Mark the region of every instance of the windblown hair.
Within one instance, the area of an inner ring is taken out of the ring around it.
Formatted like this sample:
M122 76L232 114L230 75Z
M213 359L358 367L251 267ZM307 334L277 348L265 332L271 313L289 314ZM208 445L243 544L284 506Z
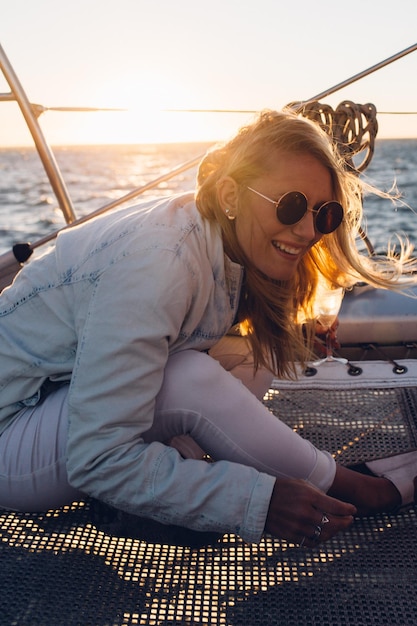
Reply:
M253 123L244 127L228 142L209 151L200 164L197 179L196 201L199 211L207 219L220 225L226 254L246 268L239 309L239 320L242 333L248 336L254 356L255 366L272 367L276 376L295 377L295 361L303 362L310 357L314 333L311 309L318 280L320 275L332 284L348 287L360 280L381 288L399 288L397 280L407 266L416 269L410 257L413 248L405 242L397 256L391 250L384 259L373 259L360 253L357 246L362 215L362 195L366 191L387 195L367 185L347 166L328 135L315 123L288 110L278 112L266 110ZM275 166L278 153L312 155L330 172L334 197L344 208L344 220L337 230L321 238L302 259L293 278L285 281L273 280L257 270L244 253L237 240L234 221L227 219L218 201L217 184L224 175L233 178L242 189ZM402 289L408 285L401 282ZM409 284L416 284L410 279Z

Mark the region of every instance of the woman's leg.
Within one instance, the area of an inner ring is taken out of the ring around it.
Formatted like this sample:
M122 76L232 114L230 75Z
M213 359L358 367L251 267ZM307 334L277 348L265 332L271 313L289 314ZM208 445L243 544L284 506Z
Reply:
M251 466L276 477L305 479L324 491L328 490L334 479L336 468L335 462L329 453L319 451L309 442L303 439L277 418L238 380L224 369L218 362L206 354L193 351L185 351L171 357L166 367L163 386L157 398L154 425L144 436L145 441L159 440L165 443L178 434L189 434L214 459L228 460Z
M67 399L68 386L65 385L45 398L40 405L22 410L12 423L3 433L0 438L0 508L29 512L43 511L83 499L83 495L68 484L66 470L67 420Z
M241 382L224 370L222 366L206 354L187 350L171 357L166 368L163 387L157 398L154 425L144 436L146 441L157 440L167 442L175 435L188 434L215 460L222 459L249 465L279 478L302 478L336 498L354 504L361 515L390 510L400 504L401 500L398 490L388 479L365 475L337 465L329 453L317 450L311 443L303 439L267 410Z
M246 338L238 335L225 335L209 352L210 356L217 360L221 364L224 369L243 382L244 385L261 401L269 389L273 379L273 373L265 368L259 368L255 373L254 366L253 355L249 343Z

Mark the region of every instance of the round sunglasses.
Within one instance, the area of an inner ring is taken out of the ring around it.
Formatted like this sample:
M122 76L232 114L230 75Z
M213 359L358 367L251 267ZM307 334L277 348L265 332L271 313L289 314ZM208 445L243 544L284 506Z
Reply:
M296 224L303 219L307 212L312 212L314 217L314 225L316 230L321 234L328 234L336 230L343 220L344 212L342 205L335 201L326 202L314 209L308 209L308 201L306 196L301 192L296 191L286 192L277 202L256 190L248 186L247 189L275 205L277 218L280 223L287 226Z

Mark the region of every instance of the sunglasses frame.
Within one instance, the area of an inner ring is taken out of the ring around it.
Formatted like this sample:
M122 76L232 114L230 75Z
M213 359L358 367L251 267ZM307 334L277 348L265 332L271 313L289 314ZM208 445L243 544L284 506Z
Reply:
M283 194L279 200L274 200L249 186L246 187L246 188L274 205L276 209L276 217L279 222L286 226L293 226L301 221L309 211L314 214L314 224L316 231L323 235L332 233L339 227L343 220L344 212L342 205L336 201L328 201L323 203L316 209L308 209L308 200L304 193L297 191L291 191ZM280 220L279 215L279 206L283 198L290 194L297 194L301 196L305 199L306 208L302 216L292 223L286 223ZM331 204L336 205L341 211L341 218L337 226L326 232L322 232L317 226L317 220L322 209Z

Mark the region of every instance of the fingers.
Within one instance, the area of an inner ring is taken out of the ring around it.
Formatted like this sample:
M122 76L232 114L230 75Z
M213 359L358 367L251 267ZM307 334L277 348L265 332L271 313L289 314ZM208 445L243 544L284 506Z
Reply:
M317 504L322 508L324 507L328 512L334 515L356 515L356 509L355 505L348 502L343 501L328 495L317 489Z
M321 512L317 511L318 516L317 519L317 523L308 527L305 536L304 534L300 541L300 546L310 547L314 547L330 539L340 532L347 529L353 523L353 517L349 515L341 517L332 515L326 512Z
M342 501L318 491L316 506L319 509L324 510L333 515L338 516L352 516L356 515L357 511L356 507L352 504L347 502Z
M325 494L319 493L314 506L316 513L313 517L313 526L309 522L309 527L301 539L302 545L309 547L313 547L330 539L340 532L344 531L353 523L356 512L356 508L351 504L340 501Z
M330 539L338 533L350 526L353 521L353 517L349 516L340 517L331 515L325 512L321 512L317 511L317 523L312 525L308 524L306 528L306 533L300 538L299 543L300 547L314 547Z
M265 527L266 531L280 538L308 547L312 547L328 540L351 525L356 509L352 504L342 502L326 495L316 488L301 480L277 479L272 495Z

